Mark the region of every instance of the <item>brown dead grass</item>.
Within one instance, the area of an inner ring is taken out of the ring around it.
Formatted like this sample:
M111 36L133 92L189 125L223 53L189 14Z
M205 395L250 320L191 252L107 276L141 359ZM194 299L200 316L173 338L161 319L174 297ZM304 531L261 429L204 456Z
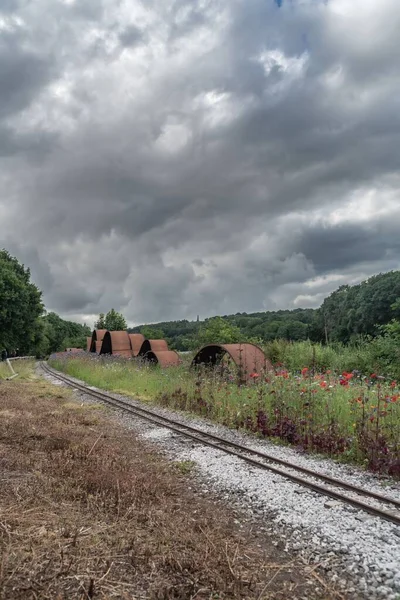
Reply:
M70 392L40 381L15 381L0 384L0 599L48 599L57 600L75 598L163 599L260 598L338 598L316 573L297 560L282 554L267 540L238 531L231 513L211 500L202 498L188 487L189 475L171 465L111 419L98 407L83 407L74 402Z

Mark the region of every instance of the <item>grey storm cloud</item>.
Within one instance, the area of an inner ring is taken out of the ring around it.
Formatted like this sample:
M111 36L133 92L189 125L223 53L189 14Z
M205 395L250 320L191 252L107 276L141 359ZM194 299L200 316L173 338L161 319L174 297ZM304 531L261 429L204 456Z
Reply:
M396 0L265 0L221 2L217 0L39 0L13 3L0 0L0 242L29 266L33 277L43 290L46 307L68 317L92 322L95 315L112 307L123 311L130 323L302 306L318 306L324 296L344 282L353 283L378 271L399 268L400 250L397 233L400 222L400 123L398 100L400 93L399 44L400 6Z

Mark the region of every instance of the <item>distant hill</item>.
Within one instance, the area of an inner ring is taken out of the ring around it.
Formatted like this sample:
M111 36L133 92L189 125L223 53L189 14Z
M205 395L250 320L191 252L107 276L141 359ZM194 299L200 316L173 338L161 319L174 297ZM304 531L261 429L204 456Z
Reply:
M258 340L266 342L277 338L295 341L310 339L315 341L347 343L359 336L376 336L380 331L379 327L389 322L394 318L400 319L400 271L393 271L374 276L354 286L343 285L326 298L319 309L302 309L271 311L252 313L238 313L221 317L240 329L244 340ZM196 347L196 338L199 330L209 319L201 322L184 320L163 322L152 325L143 325L128 330L132 332L142 332L148 337L158 338L166 337L173 348L183 351Z

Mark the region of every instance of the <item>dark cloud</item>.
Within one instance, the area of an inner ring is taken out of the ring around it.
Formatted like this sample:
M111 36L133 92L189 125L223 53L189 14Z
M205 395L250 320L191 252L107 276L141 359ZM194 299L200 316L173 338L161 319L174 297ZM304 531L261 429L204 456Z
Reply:
M113 306L124 311L130 323L315 304L341 283L356 281L375 272L399 266L400 250L396 235L399 224L399 153L400 125L397 101L400 90L397 50L400 9L397 0L384 0L380 3L341 0L292 2L234 0L230 3L163 0L125 2L85 0L42 1L15 4L0 23L0 155L8 158L1 168L0 241L31 265L49 308L84 320Z
M398 218L400 214L396 212L394 222L388 216L385 220L378 219L374 222L358 223L346 223L336 226L320 224L305 230L296 246L313 264L318 274L328 273L332 271L342 271L351 268L357 268L358 265L382 262L391 258L400 256L400 238L398 234Z
M134 25L130 25L120 32L119 36L119 40L123 47L130 47L134 46L143 41L143 32L139 28Z
M3 40L0 40L0 118L6 117L25 108L32 100L39 91L51 78L51 70L52 64L51 60L41 57L32 52L26 51L18 47L18 41L12 36L5 35Z

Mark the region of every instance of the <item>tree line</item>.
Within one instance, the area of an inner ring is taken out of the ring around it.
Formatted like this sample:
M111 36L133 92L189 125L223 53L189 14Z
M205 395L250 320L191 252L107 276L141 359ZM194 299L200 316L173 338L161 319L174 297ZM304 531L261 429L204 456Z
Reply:
M355 286L343 285L329 295L318 309L302 309L271 311L252 313L239 313L206 319L202 322L183 320L158 323L154 325L138 326L129 331L146 333L146 337L166 337L172 347L179 351L194 349L214 335L214 342L221 340L225 343L237 341L251 341L257 343L263 343L278 339L295 342L309 340L326 344L341 342L347 344L375 338L392 330L400 320L400 271L393 271L373 276Z
M400 270L376 275L356 285L343 285L329 295L318 309L302 309L271 311L255 313L239 313L197 321L180 320L140 326L129 329L130 332L141 332L145 337L155 339L166 338L170 346L179 351L193 350L206 343L228 343L247 341L261 344L277 339L292 341L309 340L325 344L338 343L346 344L370 340L387 335L398 335L400 328ZM88 326L61 319L55 312L46 314L42 300L42 293L30 279L30 270L22 265L5 250L0 250L0 348L20 354L33 354L45 356L68 347L86 348L86 338L92 334ZM95 329L124 330L128 328L124 316L113 308L108 313L99 315Z
M86 337L92 333L88 326L64 320L54 313L46 313L42 300L42 293L30 279L30 270L19 263L19 261L3 249L0 253L0 350L6 350L8 354L45 356L68 347L86 348Z

